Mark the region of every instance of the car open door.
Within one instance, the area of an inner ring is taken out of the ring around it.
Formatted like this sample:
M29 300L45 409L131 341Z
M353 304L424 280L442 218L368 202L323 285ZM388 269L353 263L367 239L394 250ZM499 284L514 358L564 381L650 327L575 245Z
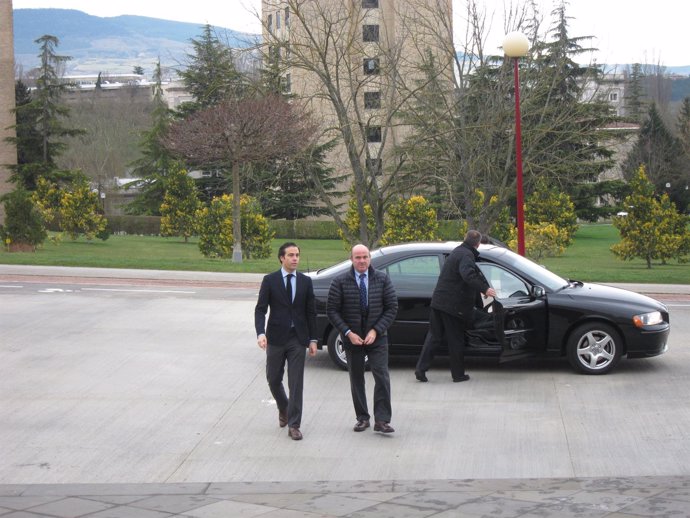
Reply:
M502 361L524 357L536 352L543 352L546 345L547 305L543 288L532 286L515 274L502 266L486 262L477 263L489 283L497 292L495 307L494 311L500 312L502 316L502 327L499 322L496 326L498 338L502 346L500 356Z

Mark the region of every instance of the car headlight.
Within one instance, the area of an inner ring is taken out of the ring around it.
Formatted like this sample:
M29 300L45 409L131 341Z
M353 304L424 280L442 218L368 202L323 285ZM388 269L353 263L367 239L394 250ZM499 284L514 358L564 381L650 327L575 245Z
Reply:
M660 324L664 322L660 311L654 311L647 313L633 316L633 322L636 327L641 327Z

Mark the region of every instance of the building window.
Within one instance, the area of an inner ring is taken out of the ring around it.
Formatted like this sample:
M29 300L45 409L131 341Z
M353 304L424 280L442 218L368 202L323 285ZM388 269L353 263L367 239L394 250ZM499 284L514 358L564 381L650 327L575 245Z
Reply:
M368 158L366 161L366 166L368 171L374 176L380 176L382 173L382 160L378 159Z
M283 79L283 92L287 94L287 93L291 93L291 74L287 73Z
M281 25L281 23L280 12L276 12L276 29L280 29Z
M379 25L363 25L363 42L379 42Z
M363 69L365 75L375 75L379 74L379 58L364 58L363 63Z
M613 102L617 102L618 100L618 93L616 92L613 92L609 93L609 101Z
M362 0L362 8L378 8L379 4L378 0Z
M381 93L378 91L374 92L364 92L364 105L365 109L377 109L381 108Z
M272 23L273 18L271 14L270 13L267 17L267 23L266 21L268 32L271 33L272 33L273 30Z
M366 129L366 139L368 143L380 143L382 139L381 128L380 126L368 126Z
M284 21L285 27L289 27L289 9L287 6L284 11Z

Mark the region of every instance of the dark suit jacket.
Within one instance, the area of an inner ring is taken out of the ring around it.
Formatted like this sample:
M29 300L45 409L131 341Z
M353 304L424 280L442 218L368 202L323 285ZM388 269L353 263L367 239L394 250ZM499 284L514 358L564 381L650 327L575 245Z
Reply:
M476 260L479 254L476 249L463 243L454 249L444 263L431 299L431 307L455 316L460 316L470 323L473 309L477 303L480 293L485 293L489 285L481 271L476 264Z
M368 271L368 311L367 315L362 315L359 298L359 287L354 275L354 268L350 268L344 273L333 279L329 291L327 306L327 312L329 320L339 331L343 337L343 344L345 348L353 347L345 333L349 329L363 338L372 327L377 333L377 338L373 345L387 342L387 331L397 315L398 305L396 293L388 275L370 267Z
M255 307L255 327L257 335L266 334L268 343L272 345L282 345L287 341L292 322L299 340L305 347L309 345L310 340L316 340L316 314L313 287L311 278L299 272L296 272L296 289L293 303L289 302L281 270L265 275L261 285L257 303ZM266 323L266 313L270 306L270 312L267 326Z

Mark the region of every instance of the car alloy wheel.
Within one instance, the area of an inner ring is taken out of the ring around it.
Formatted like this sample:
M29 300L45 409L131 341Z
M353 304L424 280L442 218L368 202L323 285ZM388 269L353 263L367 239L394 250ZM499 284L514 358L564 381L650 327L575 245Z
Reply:
M588 323L580 326L573 331L568 341L567 351L569 362L574 369L585 374L604 374L613 369L618 362L622 354L622 341L618 332L609 325L601 323Z

